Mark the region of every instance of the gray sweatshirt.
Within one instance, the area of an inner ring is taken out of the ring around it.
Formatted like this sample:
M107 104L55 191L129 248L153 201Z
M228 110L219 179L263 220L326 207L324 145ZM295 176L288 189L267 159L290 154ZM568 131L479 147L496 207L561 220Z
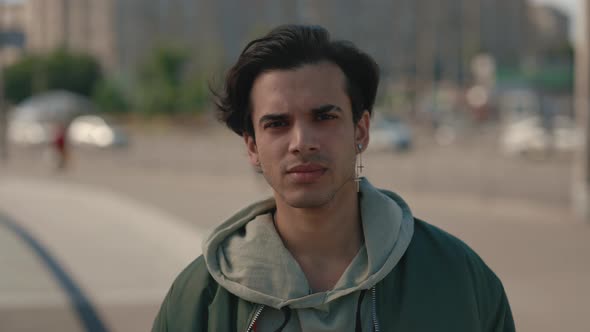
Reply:
M413 232L413 216L407 204L396 194L375 188L364 178L361 183L360 209L364 234L364 244L334 287L326 292L312 293L305 275L295 259L283 244L273 225L271 213L276 207L272 198L254 204L240 211L217 228L203 244L203 253L209 272L220 285L238 297L260 305L260 315L256 320L256 332L274 331L281 326L283 331L353 331L359 314L365 331L369 331L372 323L371 318L370 292L363 294L360 305L361 293L370 289L387 275L399 261L409 245Z

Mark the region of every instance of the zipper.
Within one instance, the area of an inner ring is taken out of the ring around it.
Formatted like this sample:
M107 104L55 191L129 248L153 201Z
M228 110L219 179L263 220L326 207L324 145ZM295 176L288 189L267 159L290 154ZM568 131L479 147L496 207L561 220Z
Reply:
M254 314L252 317L252 319L249 324L247 329L246 332L251 332L256 322L260 316L265 306L263 305L259 305L259 306L254 313Z
M376 306L376 286L374 286L371 288L372 298L372 315L374 332L380 332L380 328L378 319L377 315Z

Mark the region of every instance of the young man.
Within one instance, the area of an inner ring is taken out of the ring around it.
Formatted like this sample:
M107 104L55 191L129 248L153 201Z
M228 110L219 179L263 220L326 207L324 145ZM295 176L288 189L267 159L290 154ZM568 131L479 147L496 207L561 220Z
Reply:
M248 44L228 74L217 104L222 120L244 139L250 161L263 175L273 190L273 197L246 207L218 227L203 244L203 254L181 273L172 286L154 323L153 331L418 331L488 332L514 331L512 316L501 282L476 254L461 241L443 231L413 217L408 205L397 194L376 188L358 174L362 167L360 156L369 143L370 117L378 84L378 67L371 58L347 42L330 40L327 30L316 26L283 26Z

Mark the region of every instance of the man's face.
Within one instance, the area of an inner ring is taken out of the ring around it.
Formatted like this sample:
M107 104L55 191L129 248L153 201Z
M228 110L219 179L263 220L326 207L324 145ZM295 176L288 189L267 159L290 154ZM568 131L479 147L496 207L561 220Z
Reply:
M329 62L305 65L293 70L273 70L259 75L254 82L251 93L252 119L256 139L248 135L244 136L251 163L260 167L265 178L275 192L275 199L283 201L290 206L298 208L316 208L332 202L343 195L352 194L357 190L354 182L356 154L360 143L364 151L368 143L369 113L365 112L358 123L354 125L350 100L346 93L346 82L345 75L337 65Z

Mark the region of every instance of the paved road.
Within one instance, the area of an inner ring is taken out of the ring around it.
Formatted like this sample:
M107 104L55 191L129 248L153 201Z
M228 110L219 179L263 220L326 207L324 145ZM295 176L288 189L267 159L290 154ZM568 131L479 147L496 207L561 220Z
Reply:
M371 154L366 155L367 177L380 186L396 190L407 199L416 215L457 235L474 248L503 280L512 305L519 331L541 332L558 331L590 332L590 324L587 318L590 312L590 226L576 222L570 213L568 203L571 166L568 159L561 157L543 162L509 159L498 154L491 143L495 136L491 135L464 141L457 146L438 148L425 144L407 155ZM15 176L30 178L29 184L50 181L84 190L106 192L118 202L132 198L135 204L150 206L151 214L164 214L166 219L198 230L216 225L233 211L254 199L268 195L266 187L247 165L245 153L238 138L213 130L200 133L186 133L168 132L137 135L132 150L110 152L80 151L70 172L62 175L53 173L40 155L33 151L18 151L10 165L0 169L0 174L11 179ZM142 316L154 309L136 309L130 317ZM93 276L76 276L76 280L91 280ZM85 286L92 298L98 295ZM116 211L112 210L110 216L118 220ZM179 269L175 266L170 273L169 277ZM58 254L68 258L68 251ZM123 324L126 319L113 318ZM52 214L48 211L36 217ZM118 289L124 292L128 284ZM18 205L14 200L8 207Z
M2 177L0 181L0 264L2 272L0 276L0 331L144 331L148 330L157 308L175 275L200 253L201 231L162 212L110 191L48 180L31 180L15 177Z

